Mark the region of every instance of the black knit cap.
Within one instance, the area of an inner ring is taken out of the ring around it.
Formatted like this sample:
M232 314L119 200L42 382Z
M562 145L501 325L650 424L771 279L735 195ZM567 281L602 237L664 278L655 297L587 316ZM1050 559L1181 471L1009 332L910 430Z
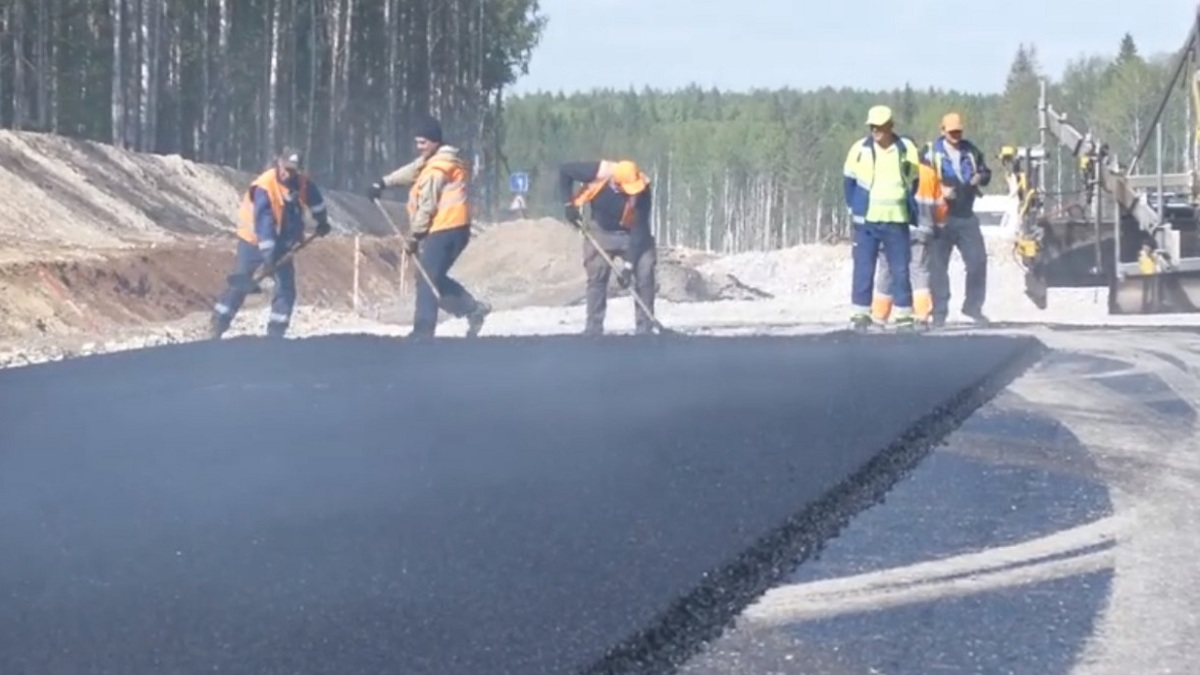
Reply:
M439 144L443 143L442 129L439 121L431 116L427 116L423 120L419 122L416 128L415 136Z

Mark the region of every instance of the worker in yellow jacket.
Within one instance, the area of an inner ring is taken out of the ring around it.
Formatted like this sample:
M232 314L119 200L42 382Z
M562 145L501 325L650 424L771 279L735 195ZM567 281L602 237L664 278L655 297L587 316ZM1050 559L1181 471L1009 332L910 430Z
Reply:
M869 134L855 142L849 149L844 166L844 191L847 209L853 225L853 266L851 300L852 308L851 327L857 331L866 331L872 324L871 310L879 258L886 257L891 275L891 294L894 299L895 324L898 330L913 330L915 326L909 270L912 252L910 231L917 222L918 207L915 198L919 180L919 147L911 140L895 132L891 108L879 104L868 111L867 122Z
M411 185L407 207L410 228L406 241L408 253L414 254L435 285L441 301L419 274L417 281L417 293L411 338L433 337L440 309L468 321L467 337L476 337L492 307L475 298L458 282L449 276L449 270L468 245L471 233L471 217L469 201L469 170L459 155L459 149L444 142L441 126L437 119L427 118L415 133L417 159L379 179L368 188L367 195L378 200L386 188Z
M933 303L930 281L932 245L934 239L945 222L947 207L942 195L941 185L927 149L921 153L918 169L918 184L915 198L917 206L917 221L910 238L912 253L909 271L913 302L913 317L917 326L923 328L928 327L932 317ZM878 261L872 305L872 318L879 323L886 323L892 313L893 301L891 290L892 278L886 256L881 256Z

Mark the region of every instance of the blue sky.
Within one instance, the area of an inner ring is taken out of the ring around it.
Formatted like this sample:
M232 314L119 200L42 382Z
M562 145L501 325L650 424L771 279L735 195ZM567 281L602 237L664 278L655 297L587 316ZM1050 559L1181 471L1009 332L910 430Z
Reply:
M1084 53L1114 53L1124 32L1131 32L1144 55L1172 51L1182 45L1196 10L1195 0L1138 0L1134 4L1112 0L1020 0L950 3L933 0L909 0L900 3L877 0L742 0L732 3L709 0L540 0L542 14L550 19L541 43L535 50L528 75L521 78L512 91L575 90L597 87L682 87L691 82L733 90L788 86L805 90L826 85L889 89L903 86L906 80L919 88L931 86L981 92L1001 91L1010 62L1020 42L1036 44L1044 71L1057 78L1068 61ZM884 28L866 33L885 36L878 50L845 52L844 44L864 22L863 17L878 17ZM957 4L962 18L949 18L946 8Z

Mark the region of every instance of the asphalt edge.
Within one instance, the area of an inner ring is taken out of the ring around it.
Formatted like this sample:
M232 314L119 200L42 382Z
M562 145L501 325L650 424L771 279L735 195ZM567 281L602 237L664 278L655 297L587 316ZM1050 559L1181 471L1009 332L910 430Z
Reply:
M898 438L837 487L766 535L731 562L706 574L700 586L677 600L652 625L608 650L602 659L578 672L582 675L660 675L670 673L701 652L706 644L720 637L749 605L771 588L782 582L795 568L821 551L858 513L885 501L886 494L974 413L1041 360L1051 350L1036 337L1021 336L1014 339L1028 342L995 369L960 391L945 404L927 413Z

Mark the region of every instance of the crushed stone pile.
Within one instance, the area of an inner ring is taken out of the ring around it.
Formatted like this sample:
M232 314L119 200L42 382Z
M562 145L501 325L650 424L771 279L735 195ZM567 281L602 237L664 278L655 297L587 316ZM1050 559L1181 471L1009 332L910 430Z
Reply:
M478 229L451 273L479 298L489 302L498 310L535 306L572 306L583 302L586 282L582 261L586 241L572 228L561 221L549 218L507 221ZM659 298L673 302L707 302L725 300L751 300L771 297L770 293L744 283L728 272L705 272L687 265L694 260L694 254L663 249L659 253L658 276ZM406 321L410 318L413 299L411 292L397 302L388 302L374 309L373 316L385 321ZM612 297L618 297L628 292L616 285L615 276L610 285Z
M803 245L775 251L749 252L720 257L699 264L698 271L708 276L728 274L753 287L813 310L822 320L842 320L849 315L852 272L851 247L845 244L829 245ZM1115 320L1107 311L1107 289L1100 288L1051 289L1048 309L1040 310L1024 295L1024 272L1014 254L1012 240L997 238L987 240L988 259L988 295L984 310L992 320L1037 323L1108 324ZM960 317L965 277L961 256L955 250L950 261L950 281L951 287L950 318Z
M782 296L817 296L848 291L851 268L849 247L830 245L803 245L775 251L755 251L728 255L705 262L698 267L698 271L709 276L728 276L771 295Z

